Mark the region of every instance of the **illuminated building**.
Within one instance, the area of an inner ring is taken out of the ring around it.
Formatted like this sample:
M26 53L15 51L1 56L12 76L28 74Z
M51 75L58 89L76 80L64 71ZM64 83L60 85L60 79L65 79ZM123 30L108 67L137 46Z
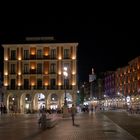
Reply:
M128 105L132 105L133 104L137 105L139 104L140 106L140 57L136 57L136 58L132 60L129 63L128 61L128 65L122 68L118 68L116 71L116 94L119 93L119 96L125 99L122 100L126 100ZM127 100L128 98L129 100L129 101Z
M67 66L68 72L68 77L66 80L66 85L67 91L66 95L67 101L69 106L76 101L77 85L77 49L78 43L31 43L26 44L3 44L4 52L4 85L6 90L5 97L5 103L8 109L9 110L14 104L22 114L28 110L34 111L38 110L43 107L47 108L47 109L51 108L55 109L57 108L61 109L64 104L64 84L65 80L63 74L63 68Z
M108 71L104 73L104 80L105 88L104 86L105 95L111 98L115 97L115 71Z

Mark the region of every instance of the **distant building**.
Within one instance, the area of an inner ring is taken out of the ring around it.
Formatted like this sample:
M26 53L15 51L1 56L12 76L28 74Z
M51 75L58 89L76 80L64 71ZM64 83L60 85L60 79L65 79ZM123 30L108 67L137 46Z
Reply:
M112 98L114 98L116 96L115 85L115 71L108 71L104 73L104 89L105 93L104 91L105 96Z
M96 76L94 72L94 69L92 67L92 72L89 76L90 92L90 99L92 99L96 97L96 91L95 90L96 86L95 83L96 85L95 79L96 81Z
M6 91L4 101L9 111L13 105L14 106L23 113L27 110L38 110L43 107L47 108L47 109L51 108L55 109L58 108L62 108L64 104L64 94L66 89L66 97L68 105L76 102L77 84L77 49L78 43L32 43L28 44L3 44L4 52L4 84ZM63 74L63 67L67 67L68 75L66 79Z
M103 99L104 95L104 79L100 78L98 78L97 83L97 98L100 99L98 100Z

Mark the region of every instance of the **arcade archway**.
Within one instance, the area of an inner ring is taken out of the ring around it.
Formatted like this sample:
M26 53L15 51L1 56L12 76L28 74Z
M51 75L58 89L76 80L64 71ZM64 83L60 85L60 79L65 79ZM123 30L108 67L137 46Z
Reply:
M46 102L45 95L42 93L36 93L34 97L33 104L34 110L37 111L41 109L45 109L46 107Z

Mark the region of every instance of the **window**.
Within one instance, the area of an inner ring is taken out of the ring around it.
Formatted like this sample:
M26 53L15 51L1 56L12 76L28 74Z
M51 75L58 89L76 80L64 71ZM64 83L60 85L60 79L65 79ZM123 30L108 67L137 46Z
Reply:
M54 63L52 63L50 68L50 72L53 73L55 73L56 69L56 64Z
M28 74L29 72L29 64L24 64L24 74Z
M64 86L67 90L69 87L69 79L64 79Z
M137 82L135 82L134 85L134 90L137 91Z
M29 59L29 50L24 50L24 59L27 60Z
M126 76L126 83L128 83L128 76Z
M15 67L16 69L15 64L11 64L11 74L15 74L16 72Z
M42 57L42 50L40 49L38 50L37 51L37 58L41 59Z
M29 89L29 79L24 79L24 89Z
M42 79L37 79L37 89L41 89L42 87Z
M64 59L68 59L70 57L69 50L70 49L64 49Z
M11 89L15 89L16 85L15 79L11 79Z
M56 49L51 49L51 59L56 59Z
M134 77L135 75L135 80L137 80L137 73L135 71Z
M51 79L50 82L51 89L55 89L56 85L56 79Z
M16 60L16 50L11 50L11 60Z
M37 73L40 74L42 73L42 63L38 63L37 66Z

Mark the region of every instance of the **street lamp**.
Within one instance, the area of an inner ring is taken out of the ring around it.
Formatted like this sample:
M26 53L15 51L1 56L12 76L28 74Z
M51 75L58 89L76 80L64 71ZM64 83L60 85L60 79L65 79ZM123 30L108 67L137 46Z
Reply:
M64 106L67 106L66 93L66 80L68 76L67 67L64 67L63 71L64 79L64 85L65 93L64 102Z
M65 95L64 100L63 113L63 117L68 117L69 116L68 113L67 103L66 96L66 80L68 76L68 71L67 67L64 67L63 70L64 79L64 83Z

